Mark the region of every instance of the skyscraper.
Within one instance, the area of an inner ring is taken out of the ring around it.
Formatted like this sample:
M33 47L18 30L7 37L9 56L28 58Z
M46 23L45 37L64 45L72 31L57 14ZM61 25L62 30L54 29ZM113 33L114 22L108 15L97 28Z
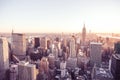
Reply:
M86 32L85 23L82 30L82 44L84 47L85 44L86 36Z
M12 34L13 42L12 40L13 44L12 42L13 47L13 51L14 55L15 55L20 58L26 55L26 39L25 34L15 33Z
M55 56L53 54L49 54L48 58L49 66L50 69L54 69L55 67Z
M120 78L120 54L114 54L112 55L111 66L111 72L115 80L119 80Z
M34 40L35 45L33 46L36 48L40 46L40 38L39 37L35 37Z
M6 38L0 38L0 80L3 78L1 77L4 77L5 72L8 68L9 70L9 59L8 46L8 42Z
M102 56L101 57L102 53L101 55L102 44L101 43L91 42L90 45L90 62L93 67L94 64L99 65L101 64L101 60Z
M41 73L48 74L49 67L49 63L47 58L45 57L43 57L40 62L40 70L39 68L40 72Z
M75 44L75 39L72 37L70 40L70 56L71 58L75 58L76 57L76 53Z
M18 80L36 80L36 69L35 65L31 64L27 63L29 64L25 63L19 63L18 66Z
M40 41L40 47L44 49L47 49L47 37L42 37Z
M120 54L120 42L118 42L114 44L114 49L116 54Z

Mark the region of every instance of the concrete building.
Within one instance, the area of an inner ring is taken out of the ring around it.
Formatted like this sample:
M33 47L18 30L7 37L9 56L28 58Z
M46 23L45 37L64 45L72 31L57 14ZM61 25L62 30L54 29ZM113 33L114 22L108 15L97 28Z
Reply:
M43 57L40 62L39 73L39 79L37 80L48 80L49 74L49 63L47 58L45 57Z
M35 37L34 40L34 47L37 48L40 46L40 38L39 37Z
M18 80L36 80L36 69L35 65L31 64L24 62L26 63L21 62L23 63L19 63L18 66Z
M77 66L82 69L84 70L84 68L87 68L87 64L89 63L89 59L90 58L86 57L85 53L84 53L80 51L77 56Z
M82 44L84 47L85 44L86 36L86 32L85 23L82 30Z
M60 64L60 68L61 70L66 69L66 61L62 61Z
M55 57L55 59L59 59L58 58L59 53L58 55L59 51L55 46L56 45L52 44L52 53Z
M47 49L47 37L42 37L40 40L40 47L44 49Z
M49 54L48 58L49 66L50 69L54 69L55 67L55 56L53 54Z
M76 39L72 38L70 40L70 56L68 57L75 58L76 57L76 53L75 44L75 40Z
M100 43L91 42L90 45L90 63L93 67L94 64L99 65L101 64L101 60L102 56L101 57L102 53L101 52L102 48L102 44Z
M14 64L13 63L10 67L10 80L17 80L18 78L18 65Z
M8 68L9 70L9 59L8 46L8 42L6 38L0 38L0 80L5 76L5 73Z
M61 49L61 42L59 42L55 41L54 43L55 47L59 50Z
M68 58L66 65L67 68L74 69L77 67L77 58Z
M111 69L110 69L113 76L115 80L120 80L120 54L114 54L112 55L111 64Z
M13 50L14 55L15 55L20 58L26 55L26 39L25 34L15 33L13 33L12 36L12 41L13 39L12 43L13 47L12 46Z
M40 73L48 74L49 68L49 63L47 58L45 57L43 57L40 62L40 68L39 69Z
M66 71L66 61L62 61L60 64L61 73L61 77L65 77Z

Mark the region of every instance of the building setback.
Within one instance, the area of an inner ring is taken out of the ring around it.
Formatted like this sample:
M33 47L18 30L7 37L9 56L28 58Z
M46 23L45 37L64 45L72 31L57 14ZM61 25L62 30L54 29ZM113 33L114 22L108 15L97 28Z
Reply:
M0 80L4 77L5 73L6 70L9 69L9 59L8 46L8 42L6 38L0 38Z

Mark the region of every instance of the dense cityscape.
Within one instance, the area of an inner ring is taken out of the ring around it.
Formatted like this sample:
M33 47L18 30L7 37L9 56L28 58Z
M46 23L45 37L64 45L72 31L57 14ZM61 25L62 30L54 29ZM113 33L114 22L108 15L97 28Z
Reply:
M0 0L0 80L120 80L120 0Z
M8 34L2 34L1 32L0 43L0 80L120 80L120 68L119 70L120 64L120 39L119 34L109 33L97 33L87 32L85 24L84 24L82 29L81 29L80 33L49 33L39 34L18 33L14 33L14 30L10 31L12 32Z

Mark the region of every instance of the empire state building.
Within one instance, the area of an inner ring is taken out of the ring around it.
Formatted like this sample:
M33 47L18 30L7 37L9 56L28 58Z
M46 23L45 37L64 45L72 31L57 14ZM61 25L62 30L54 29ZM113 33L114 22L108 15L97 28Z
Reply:
M85 23L82 30L82 45L85 46L85 42L86 36L86 32Z

